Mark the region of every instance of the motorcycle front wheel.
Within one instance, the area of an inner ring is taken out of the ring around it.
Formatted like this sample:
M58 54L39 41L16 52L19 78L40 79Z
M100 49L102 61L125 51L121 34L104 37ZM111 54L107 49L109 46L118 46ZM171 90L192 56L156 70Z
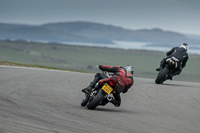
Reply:
M82 100L81 105L82 106L86 106L87 102L88 104L89 98L87 98L87 96Z

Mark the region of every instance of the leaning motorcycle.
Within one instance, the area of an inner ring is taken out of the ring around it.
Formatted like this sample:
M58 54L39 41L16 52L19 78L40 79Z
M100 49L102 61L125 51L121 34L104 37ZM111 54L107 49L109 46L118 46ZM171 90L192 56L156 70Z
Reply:
M156 84L161 84L168 79L169 79L169 75L173 72L175 71L175 70L178 66L178 64L179 60L175 57L171 57L167 59L165 63L165 67L162 69L160 71L157 76L156 80L155 81Z
M85 98L82 100L81 105L82 106L87 106L88 109L93 110L98 106L101 105L105 105L104 103L108 104L108 97L111 98L113 98L109 96L113 93L113 87L115 84L115 82L111 80L107 83L103 83L105 84L99 85L97 82L94 88L92 89L91 93L87 94L85 94ZM109 78L109 74L108 72L104 72L104 74L106 74Z

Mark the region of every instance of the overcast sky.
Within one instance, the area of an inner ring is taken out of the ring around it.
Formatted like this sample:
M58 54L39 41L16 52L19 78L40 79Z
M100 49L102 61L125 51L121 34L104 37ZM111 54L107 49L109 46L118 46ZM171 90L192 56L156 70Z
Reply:
M173 31L186 34L193 34L200 35L200 0L0 0L0 23L9 23L28 24L35 25L53 22L64 22L81 21L96 22L104 24L112 25L134 30L147 28L149 29L156 28L160 28L164 30Z

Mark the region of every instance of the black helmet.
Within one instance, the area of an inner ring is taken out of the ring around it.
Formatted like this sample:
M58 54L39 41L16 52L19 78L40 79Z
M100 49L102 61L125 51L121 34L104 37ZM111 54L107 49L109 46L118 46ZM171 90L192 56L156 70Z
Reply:
M183 43L181 46L181 48L183 48L187 51L189 47L187 43Z
M131 73L133 76L134 71L133 67L129 65L124 68Z

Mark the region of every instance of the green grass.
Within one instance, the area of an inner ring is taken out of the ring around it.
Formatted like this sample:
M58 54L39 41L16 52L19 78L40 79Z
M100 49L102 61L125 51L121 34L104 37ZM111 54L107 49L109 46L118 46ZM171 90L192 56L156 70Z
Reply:
M139 77L150 78L154 78L154 80L158 73L154 69L158 67L161 60L166 54L163 52L148 51L130 50L117 49L94 47L77 46L69 45L64 45L53 43L45 44L47 43L40 43L20 41L0 41L0 61L6 61L19 63L23 64L27 64L50 67L64 70L64 69L76 71L95 72L99 72L96 66L101 64L110 65L118 65L122 66L131 65L135 68L135 72L134 76ZM199 58L200 60L200 55L189 55L190 57L185 69L183 71L180 76L174 77L174 80L200 81L200 70L198 69L200 65Z
M13 62L7 61L0 61L0 65L11 66L27 67L40 68L47 69L58 70L67 71L71 71L73 70L63 69L58 68L47 66L37 65L29 64L25 64ZM87 73L85 71L75 71L78 72Z

